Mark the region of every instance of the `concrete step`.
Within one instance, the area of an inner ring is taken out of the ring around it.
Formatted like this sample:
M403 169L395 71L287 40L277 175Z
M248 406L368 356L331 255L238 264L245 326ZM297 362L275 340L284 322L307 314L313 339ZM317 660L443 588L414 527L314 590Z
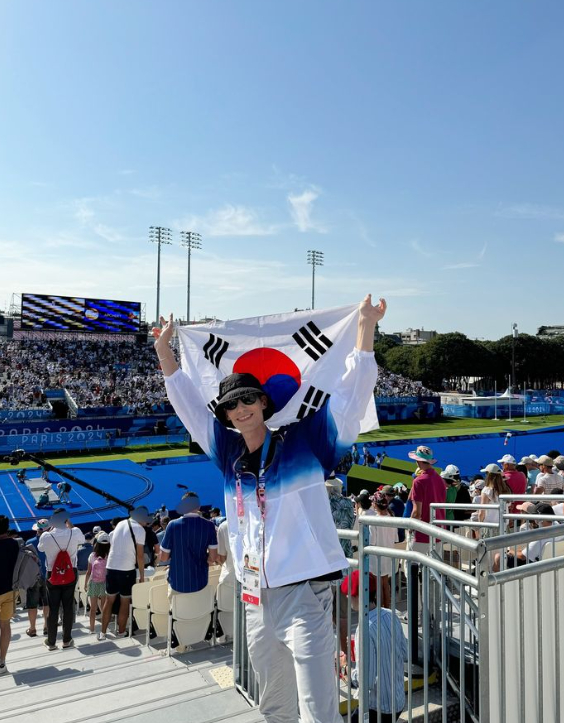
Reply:
M250 708L245 700L231 687L220 686L212 675L214 668L222 668L229 686L230 678L226 666L231 664L232 652L228 646L211 647L203 645L184 654L167 657L162 645L157 648L144 646L145 638L114 638L110 633L106 641L99 641L89 632L87 619L79 616L73 630L74 648L62 650L59 630L58 651L47 651L42 634L32 639L24 634L28 626L27 615L19 612L12 625L12 640L7 659L9 674L0 678L0 722L34 723L48 711L48 717L58 723L112 723L120 721L147 723L166 718L167 723L213 723L223 721L234 723L260 723L263 719L258 710ZM41 617L37 629L42 631Z

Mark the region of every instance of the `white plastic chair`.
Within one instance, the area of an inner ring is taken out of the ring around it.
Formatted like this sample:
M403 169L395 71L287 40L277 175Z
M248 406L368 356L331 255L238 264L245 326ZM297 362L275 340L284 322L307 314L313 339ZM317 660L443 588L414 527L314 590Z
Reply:
M166 637L170 642L170 603L168 597L168 583L163 583L159 580L155 584L151 584L149 591L148 637L152 625L158 637Z
M81 601L83 605L84 615L87 615L87 609L88 599L85 584L86 572L78 573L78 577L74 592L74 597L76 605L76 613L78 614Z
M204 640L210 624L212 614L214 610L214 588L208 584L203 590L193 593L177 593L172 596L172 626L180 646L191 646ZM170 639L168 651L170 656Z
M132 595L130 603L129 630L130 637L132 636L133 618L139 629L146 631L147 635L146 643L148 644L149 626L150 588L161 581L150 579L142 583L136 583L132 588Z
M216 597L217 617L225 636L233 637L233 615L235 599L235 589L233 584L222 582L217 586Z
M559 557L564 556L564 540L559 540L555 541L554 546L554 553L553 550L553 542L549 541L544 547L542 557L542 559L550 559L554 557Z

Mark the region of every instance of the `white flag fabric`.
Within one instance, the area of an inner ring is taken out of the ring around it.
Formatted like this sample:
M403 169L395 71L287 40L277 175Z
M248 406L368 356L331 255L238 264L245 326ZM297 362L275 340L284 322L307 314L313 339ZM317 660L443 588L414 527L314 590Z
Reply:
M354 348L357 335L358 305L324 310L304 311L213 323L178 327L181 352L182 368L196 384L207 406L213 410L217 402L220 380L232 373L251 373L257 378L275 405L275 413L268 422L269 426L278 428L299 420L319 409L327 400L345 372L345 359ZM361 433L377 429L378 423L374 398L372 396L361 424Z

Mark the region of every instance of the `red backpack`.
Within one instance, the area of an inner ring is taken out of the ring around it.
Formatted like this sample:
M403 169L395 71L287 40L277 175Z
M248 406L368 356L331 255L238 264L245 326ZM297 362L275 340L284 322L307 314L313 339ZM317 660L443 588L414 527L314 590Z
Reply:
M52 538L59 548L59 551L54 562L49 581L51 585L64 585L69 584L75 581L75 574L68 551L68 546L72 538L72 531L71 529L70 534L69 542L63 551L52 534Z

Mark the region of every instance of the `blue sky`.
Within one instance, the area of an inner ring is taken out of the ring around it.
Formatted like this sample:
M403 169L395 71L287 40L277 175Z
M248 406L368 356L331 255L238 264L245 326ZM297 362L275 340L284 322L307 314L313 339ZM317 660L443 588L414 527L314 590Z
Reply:
M167 225L175 231L175 245L162 249L161 310L186 314L186 252L178 244L178 230L201 232L203 249L192 255L192 315L231 318L280 312L310 306L312 269L305 263L308 248L325 252L325 264L317 274L316 307L350 304L368 292L389 298L389 314L382 328L389 332L411 327L463 332L482 339L509 334L512 321L531 334L540 324L564 324L558 269L564 259L564 93L564 5L558 0L529 1L441 0L286 0L277 3L254 0L100 0L89 2L4 0L0 9L0 207L0 308L7 306L13 293L29 292L137 300L146 304L148 322L155 317L156 247L147 243L149 225Z

